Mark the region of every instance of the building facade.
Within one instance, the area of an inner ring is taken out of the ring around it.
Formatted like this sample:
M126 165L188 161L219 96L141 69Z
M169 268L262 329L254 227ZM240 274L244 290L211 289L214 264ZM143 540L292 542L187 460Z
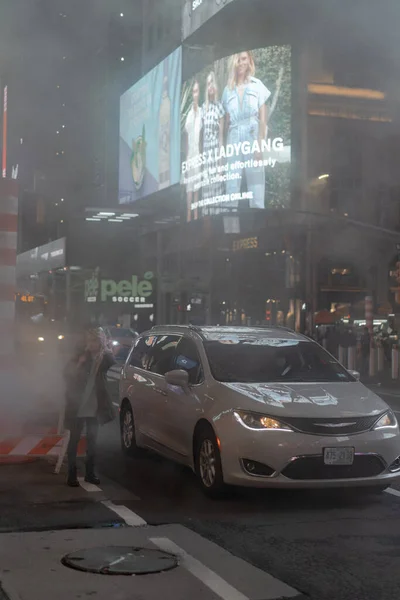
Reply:
M396 281L393 272L400 235L399 180L395 159L400 148L397 61L392 23L397 9L391 4L387 12L356 2L345 9L335 0L322 4L313 0L269 2L234 0L223 2L209 0L172 3L167 14L180 15L180 28L171 16L168 36L155 34L163 21L156 3L147 2L143 33L142 75L182 44L182 75L181 112L186 105L185 119L192 114L194 95L198 95L203 124L197 148L204 151L206 131L207 85L214 78L224 113L224 132L219 147L246 142L259 126L247 122L248 131L244 133L233 109L238 82L229 83L225 78L234 59L251 49L253 86L248 95L264 94L267 116L264 153L264 174L256 175L241 154L242 167L235 167L229 157L207 169L229 169L242 183L205 184L203 171L190 166L193 156L186 150L185 125L182 120L181 182L141 200L134 205L154 213L154 222L164 219L166 208L180 220L142 235L142 259L158 271L160 290L158 321L230 323L287 323L299 329L311 326L315 315L323 310L353 318L362 316L365 296L373 295L375 312L386 316L400 311L396 298ZM266 192L261 202L257 201L257 180ZM257 147L251 148L251 159L259 162ZM227 201L228 193L237 192L237 202ZM217 183L224 178L217 172ZM190 174L185 182L185 168ZM226 125L228 112L231 125Z

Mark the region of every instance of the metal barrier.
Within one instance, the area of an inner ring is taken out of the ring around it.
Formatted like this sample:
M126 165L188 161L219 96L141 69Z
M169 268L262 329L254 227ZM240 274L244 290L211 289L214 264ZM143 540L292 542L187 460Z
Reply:
M398 380L399 376L399 351L397 346L393 346L392 349L392 379L394 380Z
M376 373L376 349L372 344L370 348L369 361L369 375L370 377L374 377Z
M348 360L347 364L348 366L348 370L355 371L356 369L356 347L354 346L348 348Z
M346 357L346 350L344 347L340 346L339 347L339 357L338 359L341 364L346 367L346 362L347 364Z
M377 347L378 369L378 373L380 373L384 371L384 349L381 343Z

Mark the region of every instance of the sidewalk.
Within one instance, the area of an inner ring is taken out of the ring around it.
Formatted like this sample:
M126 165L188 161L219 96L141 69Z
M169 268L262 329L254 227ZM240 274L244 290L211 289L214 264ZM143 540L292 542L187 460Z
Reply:
M395 380L391 378L391 374L384 372L380 373L373 377L365 376L366 377L361 377L361 381L364 385L369 386L378 386L382 388L394 391L398 390L400 394L400 380Z
M102 503L107 499L104 493L89 494L82 488L70 488L65 484L66 476L65 472L58 475L54 475L52 466L47 460L41 459L33 463L18 465L0 465L0 532L16 531L21 530L25 531L53 529L104 526L123 521L116 514L108 510Z
M94 597L98 600L116 599L121 600L157 600L161 598L179 600L265 600L301 599L303 595L264 572L237 558L209 541L179 525L169 526L99 530L73 530L61 532L31 533L13 533L0 535L0 578L2 590L9 600L41 600L54 597L60 600ZM149 575L137 576L95 574L74 570L60 563L66 554L79 550L111 546L122 546L161 549L178 557L178 566L171 570Z

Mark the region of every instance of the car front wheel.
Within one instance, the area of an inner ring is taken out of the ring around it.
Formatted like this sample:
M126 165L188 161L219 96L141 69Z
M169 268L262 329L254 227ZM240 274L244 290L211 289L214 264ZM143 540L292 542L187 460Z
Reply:
M209 497L216 498L223 496L226 489L224 484L220 452L215 434L210 427L205 427L199 433L196 438L196 446L195 465L197 478L204 493Z

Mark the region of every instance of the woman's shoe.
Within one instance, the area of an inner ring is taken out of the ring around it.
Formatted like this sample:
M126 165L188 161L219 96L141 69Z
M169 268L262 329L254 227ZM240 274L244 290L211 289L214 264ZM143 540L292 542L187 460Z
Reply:
M67 484L69 487L73 487L75 488L80 487L79 481L75 478L68 478L67 480Z
M89 474L85 476L85 482L95 485L99 485L100 484L100 480L96 475L92 474Z

